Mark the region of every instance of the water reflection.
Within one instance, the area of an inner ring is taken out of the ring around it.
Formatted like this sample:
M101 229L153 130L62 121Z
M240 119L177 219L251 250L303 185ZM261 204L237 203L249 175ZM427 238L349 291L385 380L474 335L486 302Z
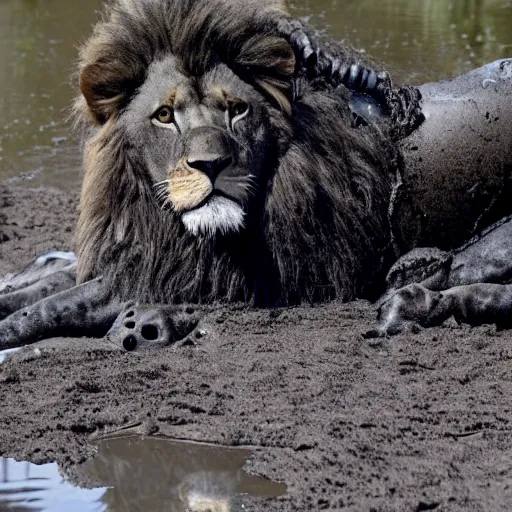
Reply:
M224 448L216 446L172 441L155 438L123 438L111 439L99 442L97 456L84 464L70 469L68 475L71 481L79 486L98 487L98 489L87 491L72 486L61 477L55 464L36 466L7 459L0 460L3 468L0 477L0 510L41 510L87 512L91 510L115 512L160 511L189 512L230 512L238 509L243 495L274 498L286 494L286 486L258 477L248 475L242 468L251 454L249 450Z
M120 438L103 441L99 444L97 457L88 462L81 467L79 477L110 487L101 500L108 505L108 511L123 511L172 510L178 512L229 512L237 501L236 494L242 494L264 497L276 497L286 493L286 487L255 476L250 476L241 469L251 454L250 450L228 449L216 446L191 443L182 443L156 438Z
M12 349L8 349L0 351L0 364L2 364L6 359L9 355L20 351L22 349L20 348L16 348Z
M76 45L91 29L91 25L97 17L96 10L101 6L101 0L90 0L86 2L71 2L67 0L0 0L0 181L21 174L33 184L56 184L67 186L77 183L80 158L76 141L70 134L69 126L64 121L73 93L68 81L76 58Z
M102 1L72 2L68 0L0 0L0 181L22 175L30 185L44 184L68 188L80 184L80 157L77 143L64 120L73 95L69 82L78 43L89 35ZM315 26L324 27L337 38L344 38L386 63L394 73L396 80L414 83L436 80L463 73L499 58L508 57L512 55L512 2L507 0L292 0L295 14L310 16Z
M405 82L418 84L458 75L500 58L510 57L512 53L512 2L503 0L339 0L294 0L295 14L310 16L314 25L327 26L330 34L349 41L357 48L362 49L386 63L394 73L395 78Z
M0 459L0 511L38 511L67 512L73 511L82 512L103 512L107 507L101 502L101 498L106 489L87 490L76 488L69 483L60 475L57 464L49 464L38 466L25 462L18 462L12 459Z

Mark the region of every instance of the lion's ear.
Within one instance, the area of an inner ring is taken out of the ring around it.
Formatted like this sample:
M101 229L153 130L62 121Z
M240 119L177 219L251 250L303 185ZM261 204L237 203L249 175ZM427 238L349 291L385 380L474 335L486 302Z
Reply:
M130 84L133 83L133 76L127 76L126 69L113 63L106 64L94 63L85 67L80 74L79 84L81 92L85 99L92 115L96 122L103 124L114 114L119 111L125 101L131 89Z
M236 64L242 74L250 73L256 86L260 88L264 94L286 112L290 112L291 108L292 84L296 64L294 52L289 43L284 39L272 36L251 37L244 43L239 54L236 59Z

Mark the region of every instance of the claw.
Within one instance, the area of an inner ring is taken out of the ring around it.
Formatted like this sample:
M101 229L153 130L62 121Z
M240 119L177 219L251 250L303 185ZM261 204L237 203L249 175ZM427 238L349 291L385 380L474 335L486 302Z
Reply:
M343 85L354 93L364 93L378 102L385 116L391 118L397 136L402 137L406 136L422 123L425 117L421 114L420 98L413 87L393 89L390 74L384 70L377 72L353 61L350 57L344 57L338 58L316 46L310 39L300 21L286 18L278 21L277 27L280 34L286 37L293 47L299 63L299 67L306 71L308 78L313 79L322 77L335 87Z
M342 63L340 59L337 58L332 61L331 77L332 76L334 76L337 72L338 74L342 66Z
M316 51L310 46L309 46L304 49L303 54L304 59L306 63L306 67L309 69L313 69L316 65L318 60L318 56Z
M371 70L370 69L368 76L366 86L367 91L372 91L376 88L377 84L377 75L375 71Z
M352 64L349 69L349 74L347 84L351 89L355 86L357 79L359 75L359 66L356 64Z
M359 84L361 90L365 90L366 88L366 84L368 79L369 73L367 69L365 68L363 68Z
M391 78L388 72L384 70L377 72L377 79L378 85L380 84L384 84L389 87L392 87Z
M317 68L318 74L324 77L329 80L331 79L332 75L331 76L332 70L332 59L323 52L320 52L318 55Z
M301 48L311 47L311 44L309 39L305 33L298 31L291 33L290 40L296 47Z

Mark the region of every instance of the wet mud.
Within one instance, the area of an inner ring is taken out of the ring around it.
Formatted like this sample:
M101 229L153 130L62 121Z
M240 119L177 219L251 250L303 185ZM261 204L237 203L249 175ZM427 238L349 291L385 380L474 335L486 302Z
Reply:
M276 310L253 310L234 306L213 308L202 321L196 343L152 352L127 353L101 340L74 339L46 341L11 357L0 367L0 456L41 463L57 461L68 475L77 474L94 451L88 438L132 424L138 433L251 448L253 456L244 467L248 472L287 485L287 495L275 499L247 498L245 510L288 511L336 510L415 511L508 511L512 502L512 331L496 332L493 327L467 328L453 324L372 344L361 337L373 324L375 314L370 304L361 301L348 304L335 303ZM12 271L46 250L71 248L76 197L51 190L22 190L0 188L0 273Z

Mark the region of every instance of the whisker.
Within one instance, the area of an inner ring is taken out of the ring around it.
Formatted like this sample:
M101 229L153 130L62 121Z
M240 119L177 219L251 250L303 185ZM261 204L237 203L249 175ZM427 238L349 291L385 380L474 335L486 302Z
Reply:
M246 192L252 195L255 195L258 189L257 184L255 184L253 180L249 179L248 179L238 183L238 186L243 188Z
M166 194L168 191L168 187L164 186L166 185L162 183L157 186L155 186L156 190L155 194L158 196L160 196Z
M168 191L164 189L165 190L161 190L157 192L156 192L155 196L158 198L162 198L166 196L168 192Z
M163 203L161 207L161 210L164 210L169 204L170 206L171 201L170 198L167 198Z
M155 186L155 188L164 184L168 184L170 181L171 180L168 179L164 180L153 185L154 188Z
M236 176L232 176L222 177L222 180L231 181L238 181L242 182L246 181L250 181L252 182L257 177L253 175L249 175L247 176L238 177Z

